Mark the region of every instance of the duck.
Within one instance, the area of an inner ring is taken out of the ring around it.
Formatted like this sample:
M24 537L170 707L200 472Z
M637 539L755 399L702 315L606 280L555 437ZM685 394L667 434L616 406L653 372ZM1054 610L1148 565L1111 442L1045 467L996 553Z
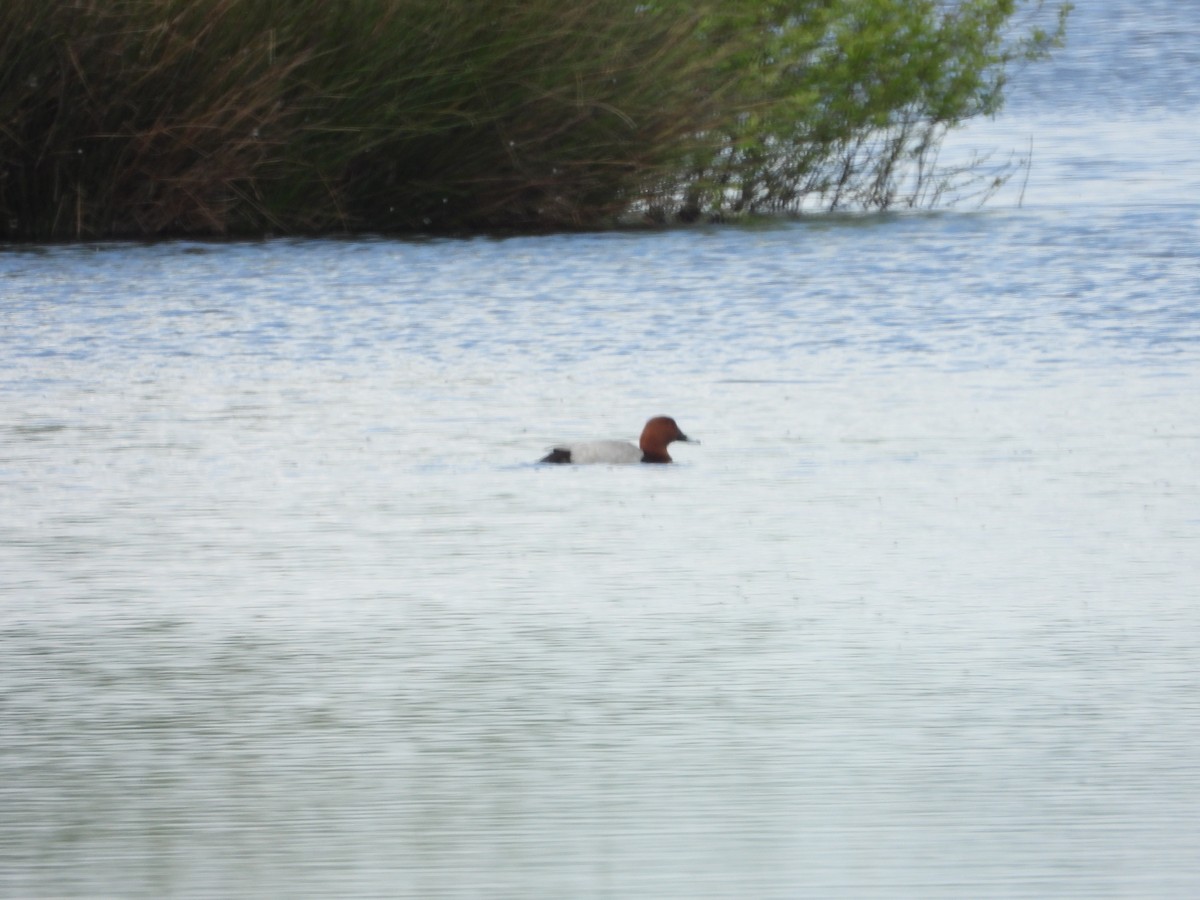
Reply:
M672 462L667 446L673 442L699 443L682 432L674 419L666 416L656 416L647 422L641 434L638 446L620 440L606 440L566 444L553 447L548 455L541 459L540 463L569 464L628 464L645 463L666 464Z

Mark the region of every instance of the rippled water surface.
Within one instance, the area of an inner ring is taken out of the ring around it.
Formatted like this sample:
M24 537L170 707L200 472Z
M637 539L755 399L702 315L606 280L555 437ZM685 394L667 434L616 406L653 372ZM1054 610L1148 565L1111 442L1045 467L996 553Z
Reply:
M776 897L1193 897L1200 893L1200 417L1200 180L1194 152L1198 15L1186 4L1112 2L1077 11L1074 42L1002 116L961 139L1023 147L1036 130L1034 164L1021 206L1002 197L983 211L822 219L765 227L506 239L73 246L0 249L0 896ZM675 467L548 467L533 463L556 440L636 436L645 417L669 412L702 444L677 446Z

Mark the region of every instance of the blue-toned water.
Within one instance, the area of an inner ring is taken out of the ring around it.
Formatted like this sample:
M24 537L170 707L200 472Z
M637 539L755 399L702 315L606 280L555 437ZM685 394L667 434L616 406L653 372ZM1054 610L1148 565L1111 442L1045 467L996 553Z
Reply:
M346 240L6 248L0 264L0 896L1194 898L1200 880L1200 163L1197 136L1200 5L1112 0L1079 4L1061 57L1020 75L1007 113L954 137L946 152L1033 150L1033 168L985 208L652 233L429 241ZM675 467L571 468L533 465L556 440L632 436L656 413L672 414L701 445L674 445Z

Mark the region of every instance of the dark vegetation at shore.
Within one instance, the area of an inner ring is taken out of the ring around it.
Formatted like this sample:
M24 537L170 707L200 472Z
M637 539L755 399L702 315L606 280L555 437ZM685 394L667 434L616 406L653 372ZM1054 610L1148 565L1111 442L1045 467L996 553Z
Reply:
M825 209L933 205L979 172L943 172L935 166L940 140L951 127L999 109L1009 66L1046 55L1061 39L1068 6L1063 4L1045 30L1032 27L1045 0L730 0L723 2L580 0L6 0L0 6L0 240L20 240L358 231L396 232L609 227L619 223L685 221Z

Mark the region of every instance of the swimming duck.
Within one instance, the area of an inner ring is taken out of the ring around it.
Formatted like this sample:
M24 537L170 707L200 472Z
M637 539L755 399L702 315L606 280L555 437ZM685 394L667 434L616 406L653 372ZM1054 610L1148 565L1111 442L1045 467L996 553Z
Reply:
M566 444L555 447L539 462L565 464L608 464L669 463L673 461L667 451L669 444L676 441L699 443L689 438L682 432L673 418L660 416L649 419L643 430L637 447L624 441L610 440Z

